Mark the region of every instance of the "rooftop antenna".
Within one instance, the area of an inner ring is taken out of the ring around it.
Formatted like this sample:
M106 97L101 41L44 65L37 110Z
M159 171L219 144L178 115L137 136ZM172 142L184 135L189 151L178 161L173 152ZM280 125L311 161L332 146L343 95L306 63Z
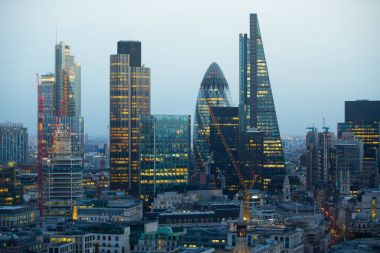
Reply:
M58 31L57 33L58 27L57 29L58 26L56 21L56 35L55 33L56 45L57 43L57 35Z
M323 117L323 130L324 128L325 132L328 132L329 128L330 127L326 127L325 121L325 117Z

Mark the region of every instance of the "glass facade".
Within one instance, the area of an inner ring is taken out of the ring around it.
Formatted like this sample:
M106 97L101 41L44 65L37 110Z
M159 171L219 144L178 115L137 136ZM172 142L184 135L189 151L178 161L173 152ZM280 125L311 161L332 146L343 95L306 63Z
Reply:
M140 193L142 198L146 200L151 200L155 193L159 193L170 190L180 189L188 184L191 146L190 140L191 126L191 122L190 115L152 115L150 116L142 116L140 123Z
M341 138L346 133L350 133L363 143L364 154L363 167L364 173L368 175L368 178L373 178L378 175L380 167L380 101L359 100L355 101L345 101L345 123L338 123L338 137ZM370 185L372 186L375 184L371 182Z
M41 81L40 92L43 99L43 111L44 115L53 115L55 112L55 84L55 77L53 73L46 73L48 74L41 75Z
M198 170L203 171L210 156L210 112L209 114L210 107L225 107L231 105L231 97L228 85L223 73L218 64L214 62L208 68L203 78L198 95L196 106L193 133L193 149L195 161L195 165Z
M61 110L62 115L71 116L80 116L81 112L81 68L80 64L75 62L75 58L70 53L70 46L64 43L65 42L61 42L55 46L55 75L56 79L55 94L55 102L56 114Z
M49 73L41 76L40 95L43 97L42 138L44 145L44 150L48 151L51 149L52 137L56 127L56 123L59 114L61 116L59 124L65 128L70 130L72 142L72 152L79 156L83 157L84 153L84 119L81 115L81 68L80 64L75 62L74 57L70 53L70 46L61 41L59 44L55 45L55 74ZM44 152L43 157L47 157L49 152Z
M128 64L132 67L141 67L141 42L137 41L118 41L117 46L117 54L128 54L130 58L130 64Z
M130 55L126 54L117 54L110 57L110 152L110 173L111 179L110 186L112 190L120 190L137 196L139 191L139 117L145 115L150 115L150 69L143 67L130 67Z
M211 155L209 163L206 167L207 174L208 174L208 165L213 183L214 181L218 187L225 189L226 193L233 196L240 188L241 184L234 167L217 130L220 129L228 145L229 152L231 152L237 162L239 160L238 153L239 127L238 107L210 107L217 120L217 122L210 121L210 153Z
M239 54L240 58L239 62L240 70L240 99L239 103L240 115L240 130L244 131L250 128L255 128L263 133L263 147L264 159L263 168L272 171L266 174L272 177L277 174L283 174L285 166L283 150L271 87L264 51L262 39L256 14L250 14L250 38L245 34L239 36Z

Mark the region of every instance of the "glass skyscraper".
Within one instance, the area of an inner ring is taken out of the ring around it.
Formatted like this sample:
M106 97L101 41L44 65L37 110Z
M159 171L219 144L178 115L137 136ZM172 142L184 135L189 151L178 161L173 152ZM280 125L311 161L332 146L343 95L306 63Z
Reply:
M137 196L139 192L139 132L139 117L145 115L150 115L150 69L145 67L137 66L130 66L130 54L121 54L111 55L110 60L110 142L110 186L112 190L120 190ZM123 51L120 47L117 52ZM125 45L126 41L120 45Z
M357 101L345 101L345 123L338 123L338 138L342 138L345 133L352 133L358 140L362 141L364 150L363 161L363 171L367 178L372 180L362 184L373 187L377 184L374 180L377 176L379 172L380 166L380 101L359 100Z
M140 193L141 197L147 201L152 199L155 194L170 190L176 190L180 189L188 184L190 159L191 143L190 144L191 122L190 115L152 115L150 116L142 116L140 123Z
M193 149L196 168L200 171L204 171L206 164L210 157L210 111L209 113L210 107L222 107L231 106L231 97L228 85L223 73L218 64L214 62L210 65L205 74L201 83L196 105L193 134Z
M40 92L43 99L43 111L44 115L53 115L55 112L55 75L52 73L47 73L43 75L41 75L41 81Z
M239 72L240 90L239 105L240 131L243 132L253 128L263 133L263 151L264 155L263 170L267 170L265 174L273 176L277 174L281 174L285 172L285 167L283 149L277 119L265 55L258 21L257 14L250 14L250 37L248 38L247 34L240 34L239 39Z
M60 116L60 124L68 128L71 134L72 146L72 151L83 158L84 152L84 119L81 115L81 68L79 63L75 62L75 58L70 54L70 46L61 41L59 44L55 45L55 74L49 73L41 75L40 95L43 99L43 109L42 122L43 126L42 131L42 135L43 142L47 151L51 149L52 137L56 127L56 122L59 114ZM44 157L48 157L45 151Z
M205 167L210 170L211 178L215 181L216 185L224 189L230 196L235 194L240 189L241 184L231 160L219 134L218 129L222 132L225 139L228 145L228 149L236 160L234 161L239 161L238 148L239 142L239 124L238 107L210 107L216 119L216 122L210 121L210 153L211 155L209 164ZM209 174L207 170L207 174Z

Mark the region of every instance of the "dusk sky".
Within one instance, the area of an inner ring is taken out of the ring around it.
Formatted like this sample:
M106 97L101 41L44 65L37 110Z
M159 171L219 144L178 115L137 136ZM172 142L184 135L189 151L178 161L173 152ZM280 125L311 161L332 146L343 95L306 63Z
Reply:
M36 135L37 113L37 87L35 73L54 72L54 46L56 42L56 28L58 41L64 41L71 46L71 52L82 66L82 114L85 119L85 132L91 135L106 135L109 118L109 59L111 54L115 54L117 40L138 40L142 42L142 63L151 68L152 114L189 114L193 117L199 86L207 67L214 61L220 65L229 83L234 105L238 105L238 41L239 33L249 33L249 14L254 12L258 14L281 135L304 135L308 126L314 125L321 128L323 116L332 131L336 131L336 123L344 120L344 101L360 99L380 100L380 0L249 0L194 0L190 1L160 0L114 0L110 1L78 0L21 1L1 0L0 5L0 122L19 122L28 127L30 135Z

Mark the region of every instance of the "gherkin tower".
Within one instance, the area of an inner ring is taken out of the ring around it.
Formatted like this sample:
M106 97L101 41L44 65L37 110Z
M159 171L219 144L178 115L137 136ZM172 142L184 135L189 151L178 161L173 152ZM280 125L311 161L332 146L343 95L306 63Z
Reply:
M196 164L195 165L198 170L203 171L210 156L210 122L209 107L224 107L231 106L231 96L227 82L222 71L217 63L213 62L207 70L203 78L198 95L195 113L193 137L193 147L195 160Z
M240 132L244 132L251 128L257 129L263 133L264 160L263 167L263 177L268 183L276 175L283 173L285 167L283 150L273 96L268 71L261 34L258 21L257 14L250 14L250 34L240 34L239 39L239 87L240 91L239 104Z

